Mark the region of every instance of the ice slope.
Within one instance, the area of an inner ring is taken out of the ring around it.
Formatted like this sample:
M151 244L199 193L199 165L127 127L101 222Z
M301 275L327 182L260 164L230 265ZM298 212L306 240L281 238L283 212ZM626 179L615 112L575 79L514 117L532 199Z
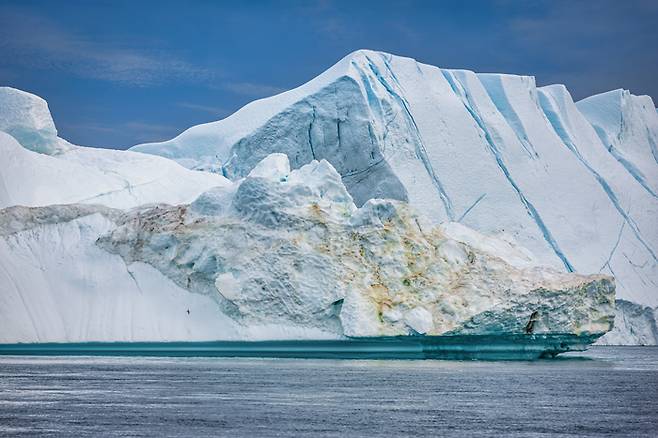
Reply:
M162 202L174 204L190 202L208 188L228 183L222 176L204 172L193 172L169 160L140 153L74 146L59 138L45 101L31 94L3 86L0 90L0 208L14 205L37 206L67 203L93 203L119 208L129 208L148 203Z
M656 263L656 243L658 239L658 203L655 196L643 189L631 173L627 172L625 166L612 155L604 152L605 147L597 138L595 130L578 110L568 93L562 85L539 88L540 101L547 117L564 144L583 166L595 179L609 200L608 210L604 212L598 207L595 215L606 218L614 216L610 204L622 219L616 238L599 270L614 275L617 280L618 295L624 299L646 306L656 307L658 299ZM591 219L598 222L598 218Z
M192 168L210 168L234 179L246 175L264 156L277 151L287 154L294 169L314 159L326 159L337 169L358 206L375 197L407 201L435 223L453 220L481 231L515 240L532 251L544 264L568 271L613 273L617 281L619 297L642 306L658 307L658 267L656 256L658 245L658 203L653 186L656 180L655 140L658 136L658 117L649 98L620 93L597 96L575 104L564 86L536 87L533 77L493 74L477 74L467 71L439 69L410 59L372 51L359 51L349 55L320 76L294 90L252 103L226 119L192 128L168 142L135 146L134 150L168 156Z
M655 197L658 192L658 133L658 116L652 100L649 96L634 96L627 90L620 89L589 97L578 102L577 106L594 127L601 140L608 150L645 189Z
M571 274L537 266L529 254L508 242L484 236L455 222L432 228L400 201L372 200L357 209L334 168L327 161L314 161L291 173L285 154L269 156L246 178L226 187L213 188L190 205L141 207L127 212L95 205L74 204L36 208L16 207L0 210L0 316L3 322L0 342L277 339L309 339L412 334L506 334L523 332L598 335L610 330L614 313L614 284L609 276Z

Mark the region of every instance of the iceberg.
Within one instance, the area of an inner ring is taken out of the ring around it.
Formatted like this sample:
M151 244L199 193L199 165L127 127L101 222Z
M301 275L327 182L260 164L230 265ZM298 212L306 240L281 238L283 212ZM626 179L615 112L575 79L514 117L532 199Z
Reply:
M537 265L530 254L510 242L482 235L456 222L435 226L413 212L406 203L393 200L371 200L357 208L336 170L325 160L312 162L290 172L286 155L275 153L256 166L252 174L231 184L210 189L190 204L142 206L128 211L97 205L76 204L41 207L11 207L0 211L0 259L2 284L10 285L3 293L6 328L0 336L0 343L55 342L224 341L209 347L216 354L254 349L243 342L286 341L267 345L269 355L290 355L291 349L314 358L340 348L369 350L374 356L383 349L394 357L527 358L582 348L611 329L614 316L614 282L609 276L566 273ZM27 354L36 350L9 345L1 351Z
M190 128L171 141L136 146L127 152L76 146L59 137L45 100L12 88L0 88L0 316L5 322L0 333L0 353L29 354L32 342L64 355L62 343L88 353L137 349L170 354L188 347L209 355L243 355L376 357L534 358L582 348L593 342L651 344L658 342L656 241L655 150L658 117L649 98L613 92L574 103L564 85L537 87L532 77L442 69L380 52L356 51L304 86L251 104L226 119Z
M658 217L656 143L658 136L658 115L650 98L619 90L574 102L564 85L536 86L534 77L443 69L381 52L362 50L352 53L313 80L293 90L251 103L223 120L189 128L171 141L134 146L132 150L169 157L190 168L216 171L233 180L245 177L262 159L272 153L285 153L295 170L314 160L327 160L335 167L358 207L378 197L406 202L433 224L457 222L486 234L513 241L533 252L540 264L564 271L604 273L615 277L619 299L645 307L658 309L658 229L655 225ZM627 341L656 343L658 339L638 338L628 332Z

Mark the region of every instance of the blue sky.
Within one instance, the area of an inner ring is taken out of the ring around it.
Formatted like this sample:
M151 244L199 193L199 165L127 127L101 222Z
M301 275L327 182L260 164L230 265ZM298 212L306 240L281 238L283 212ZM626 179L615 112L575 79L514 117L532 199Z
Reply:
M538 84L565 83L576 99L620 87L658 99L658 0L600 1L414 1L410 0L386 1L152 1L62 1L0 0L0 84L16 87L40 95L48 101L61 136L79 145L125 148L137 143L169 139L191 125L221 119L250 101L289 89L308 81L347 54L359 48L382 50L442 67L534 75Z

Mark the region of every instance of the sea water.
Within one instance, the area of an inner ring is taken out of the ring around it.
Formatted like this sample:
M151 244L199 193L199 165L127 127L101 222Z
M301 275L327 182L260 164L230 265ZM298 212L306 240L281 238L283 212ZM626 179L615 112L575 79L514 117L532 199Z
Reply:
M0 437L42 434L54 436L297 436L310 435L330 437L349 436L551 436L556 435L658 437L658 347L593 347L586 352L565 354L555 359L528 361L340 360L172 357L72 357L0 356Z

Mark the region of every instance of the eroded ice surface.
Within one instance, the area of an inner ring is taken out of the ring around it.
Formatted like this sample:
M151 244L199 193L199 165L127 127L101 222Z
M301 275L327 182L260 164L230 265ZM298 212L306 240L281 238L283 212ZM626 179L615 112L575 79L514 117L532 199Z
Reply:
M357 208L335 169L326 161L314 161L291 172L285 154L271 155L246 178L205 193L190 205L141 207L127 212L98 206L70 205L39 208L13 207L0 212L2 283L10 285L3 294L6 327L1 336L3 342L108 340L301 339L410 335L482 335L534 333L600 335L611 329L614 311L614 285L610 277L602 275L585 276L537 266L531 255L507 241L484 236L455 222L435 227L413 212L404 202L374 199Z

